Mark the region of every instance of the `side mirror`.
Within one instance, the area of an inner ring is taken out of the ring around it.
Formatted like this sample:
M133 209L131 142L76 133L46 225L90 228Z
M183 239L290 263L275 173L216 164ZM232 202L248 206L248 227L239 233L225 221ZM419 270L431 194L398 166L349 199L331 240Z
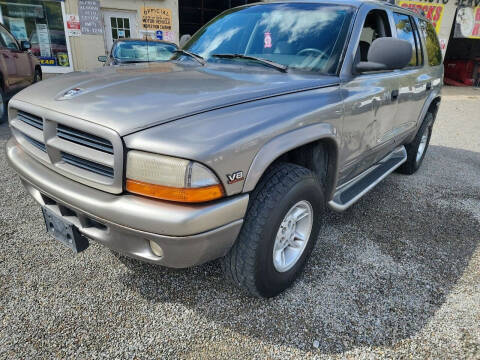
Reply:
M98 61L101 62L106 63L107 61L107 56L98 56Z
M385 37L374 40L369 49L367 57L368 61L366 62L359 62L354 69L359 73L373 71L392 70L401 69L408 65L412 57L412 45L408 41L390 37Z
M191 39L191 35L189 34L185 34L181 36L179 42L179 48L183 48L184 45Z
M31 43L28 41L21 41L21 49L24 51L30 50L31 48Z

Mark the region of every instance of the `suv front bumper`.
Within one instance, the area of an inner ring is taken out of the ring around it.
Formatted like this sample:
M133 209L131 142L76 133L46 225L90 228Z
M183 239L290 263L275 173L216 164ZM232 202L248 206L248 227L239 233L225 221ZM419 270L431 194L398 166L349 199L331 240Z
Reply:
M123 254L145 261L170 267L181 268L200 264L224 256L233 244L239 233L248 204L248 193L205 204L179 204L145 198L129 194L115 195L95 189L68 179L49 169L31 157L11 138L7 143L6 149L8 161L20 176L24 185L28 191L41 206L46 206L78 227L79 231L85 236ZM150 245L151 240L156 242L163 249L164 257L158 257L152 251Z

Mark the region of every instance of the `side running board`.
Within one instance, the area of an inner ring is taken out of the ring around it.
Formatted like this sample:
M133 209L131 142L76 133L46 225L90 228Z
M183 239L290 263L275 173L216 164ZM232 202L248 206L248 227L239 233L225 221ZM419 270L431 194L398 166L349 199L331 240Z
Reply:
M401 165L407 160L407 153L404 146L400 146L380 161L350 181L338 188L329 204L332 209L338 211L343 211L360 199L364 195L373 188L381 181Z

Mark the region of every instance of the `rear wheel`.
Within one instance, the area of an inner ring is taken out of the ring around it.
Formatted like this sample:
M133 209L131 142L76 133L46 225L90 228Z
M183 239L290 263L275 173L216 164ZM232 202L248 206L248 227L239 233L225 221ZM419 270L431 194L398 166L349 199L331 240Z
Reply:
M413 141L405 146L407 151L407 160L402 166L398 168L398 172L405 174L412 174L416 172L420 167L422 163L429 145L430 140L431 136L434 118L432 113L427 113L423 122Z
M258 297L273 297L288 288L301 272L315 244L320 228L324 207L324 199L322 189L315 175L310 170L293 164L283 163L272 167L257 186L256 190L252 193L249 208L240 234L235 244L222 261L222 265L225 275L239 287Z

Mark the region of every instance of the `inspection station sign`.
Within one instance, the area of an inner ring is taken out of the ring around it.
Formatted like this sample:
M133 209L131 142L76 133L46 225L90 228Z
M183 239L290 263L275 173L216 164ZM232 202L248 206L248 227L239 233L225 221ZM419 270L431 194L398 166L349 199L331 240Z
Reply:
M142 25L143 29L156 31L159 30L163 30L172 31L172 14L170 9L163 8L147 7L142 7Z

